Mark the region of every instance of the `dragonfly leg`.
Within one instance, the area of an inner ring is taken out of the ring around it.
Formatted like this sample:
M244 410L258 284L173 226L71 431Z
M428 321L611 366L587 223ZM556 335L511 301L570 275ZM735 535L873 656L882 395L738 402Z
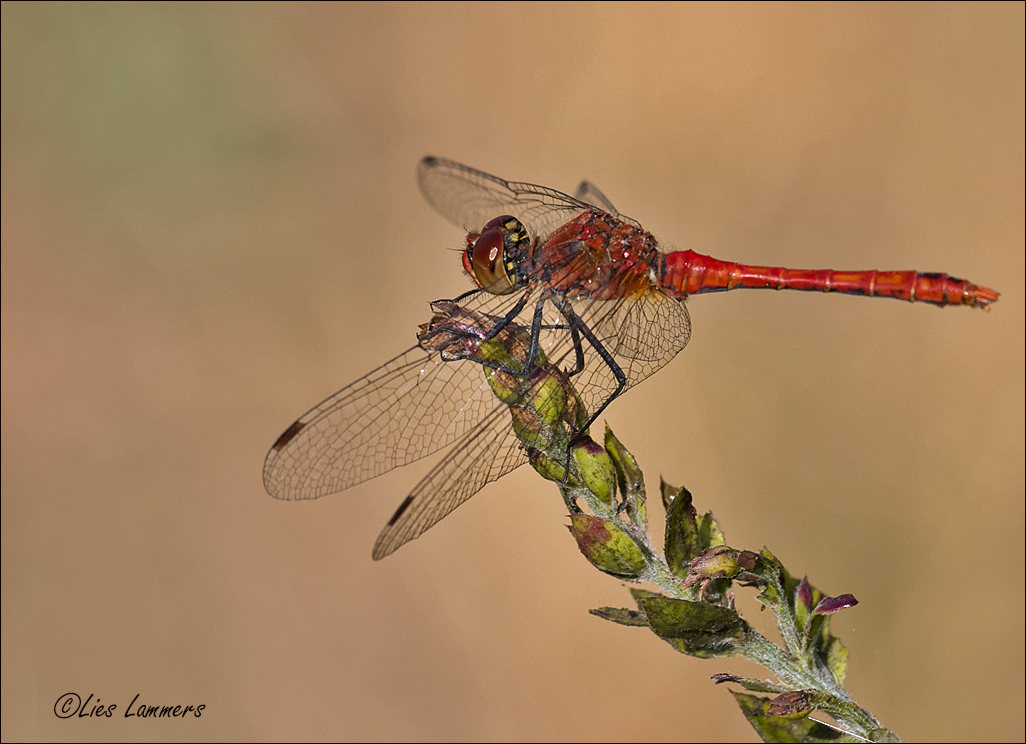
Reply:
M509 325L523 310L526 305L530 295L529 291L521 297L509 312L498 322L492 326L484 336L482 340L489 340L493 338ZM536 316L539 314L536 309ZM537 318L536 322L541 322Z
M462 361L472 361L488 368L520 377L524 377L533 371L535 367L534 360L538 352L542 321L543 301L538 301L532 322L530 347L524 364L518 367L491 361L482 358L473 351L466 351L458 353L448 349L442 351L442 359L447 362ZM461 328L458 324L444 323L443 326L446 334L468 339L477 345L495 338L510 326L525 308L531 293L527 291L504 316L498 319L484 330L479 326L473 329ZM466 298L473 296L482 290L477 289L463 294L453 300L439 301L432 305L457 305ZM485 316L492 319L496 316Z
M575 345L577 357L575 372L569 373L573 375L582 371L584 366L583 351L578 334L584 337L594 349L612 373L617 382L617 387L591 415L578 433L586 431L610 403L626 389L626 376L622 369L602 343L572 309L569 303L564 303L560 310L568 322Z
M570 376L574 376L581 373L584 369L585 364L583 350L577 325L573 324L568 324L575 353L575 366L573 370L566 373Z
M544 301L539 301L535 307L530 334L530 343L524 366L520 369L470 356L462 356L454 359L473 361L486 367L522 378L527 377L537 368L534 361L539 353L541 330L546 327L542 324L543 317ZM526 303L522 301L514 311L506 316L493 326L486 335L480 338L484 341L493 338L517 316ZM478 337L467 332L467 336Z
M587 340L610 370L617 382L617 387L577 430L568 443L565 463L564 484L569 476L573 445L582 437L586 435L590 427L609 404L626 389L626 375L616 361L601 342L573 310L569 302L564 301L557 307L567 322L575 351L575 368L566 374L573 376L582 372L585 365L581 336Z
M544 301L539 301L536 305L533 316L530 334L531 339L525 363L522 369L518 369L480 359L473 360L487 367L519 377L525 377L529 375L536 369L535 360L538 356L540 345L540 336L542 327ZM492 338L515 318L526 303L521 302L515 312L507 315L488 332L483 340L488 340ZM527 300L526 295L522 300Z
M490 340L503 331L524 309L532 292L528 291L522 295L511 309L505 315L489 328L483 336L469 331L464 331L461 335L477 338L484 340ZM467 298L478 294L484 290L475 289L464 293L452 300L436 301L443 304L448 303L459 304ZM535 322L540 322L540 319Z

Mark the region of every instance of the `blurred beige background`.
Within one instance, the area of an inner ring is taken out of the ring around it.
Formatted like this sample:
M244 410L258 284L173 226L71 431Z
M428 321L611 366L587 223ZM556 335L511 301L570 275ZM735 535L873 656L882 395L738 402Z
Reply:
M850 647L849 688L858 701L908 740L1023 740L1024 366L1024 5L857 5L63 5L4 3L2 19L2 739L51 739L756 740L726 690L708 681L718 671L762 675L755 665L683 658L647 632L603 623L586 610L630 602L623 585L590 569L568 536L558 492L525 468L492 485L426 535L379 564L369 558L375 535L433 459L314 503L276 503L261 488L261 460L280 431L310 406L411 345L431 301L469 288L455 252L464 237L424 205L412 177L418 157L442 154L501 176L571 190L584 177L668 243L751 264L948 271L1003 292L992 312L800 293L747 292L694 298L692 343L666 369L608 409L606 419L641 462L654 492L660 475L688 486L740 549L769 546L789 568L830 593L854 592L862 604L836 618L835 630ZM200 720L144 721L120 717L136 694L148 704L207 705ZM67 691L119 706L113 718L57 720L53 704Z

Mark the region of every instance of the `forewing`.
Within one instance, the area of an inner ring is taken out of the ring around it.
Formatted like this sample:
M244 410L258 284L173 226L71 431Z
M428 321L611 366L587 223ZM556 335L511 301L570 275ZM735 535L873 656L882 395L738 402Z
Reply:
M553 189L531 184L507 181L446 159L429 156L421 159L417 169L418 184L427 202L449 222L469 232L480 230L489 220L509 213L522 221L532 236L543 238L559 226L591 208L590 204Z
M496 404L479 365L472 362L447 362L417 346L400 355L333 395L298 419L279 438L266 456L263 473L265 488L273 497L284 500L311 499L337 492L433 453L453 442L491 412Z

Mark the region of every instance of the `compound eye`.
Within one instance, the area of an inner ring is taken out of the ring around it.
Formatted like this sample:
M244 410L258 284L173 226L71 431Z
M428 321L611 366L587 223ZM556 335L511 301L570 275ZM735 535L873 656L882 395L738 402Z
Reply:
M501 295L512 291L514 286L509 274L504 242L504 230L495 219L487 224L478 238L467 250L470 259L471 269L475 279L482 288L491 293Z
M486 223L482 229L482 233L493 228L511 229L520 223L515 218L509 215L504 215L494 218L487 223Z

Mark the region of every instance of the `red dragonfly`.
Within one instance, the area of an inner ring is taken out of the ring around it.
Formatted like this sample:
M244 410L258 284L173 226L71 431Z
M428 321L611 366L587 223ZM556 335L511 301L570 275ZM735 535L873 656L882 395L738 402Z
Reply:
M510 425L507 406L495 398L472 348L486 340L510 338L529 329L531 346L524 359L543 358L569 375L590 416L581 434L614 398L659 370L689 342L691 324L684 300L691 295L742 288L788 289L890 297L916 302L985 308L999 298L995 291L941 273L805 270L740 265L688 251L666 252L639 223L619 213L597 188L583 181L574 197L542 186L507 181L445 159L426 156L417 167L418 184L428 203L450 222L468 232L462 265L478 287L451 301L485 323L466 326L470 353L454 356L427 344L418 344L335 394L292 423L270 448L263 468L264 486L273 497L285 500L311 499L341 491L453 445L449 453L416 485L378 536L372 557L380 559L417 537L482 488L528 460Z

